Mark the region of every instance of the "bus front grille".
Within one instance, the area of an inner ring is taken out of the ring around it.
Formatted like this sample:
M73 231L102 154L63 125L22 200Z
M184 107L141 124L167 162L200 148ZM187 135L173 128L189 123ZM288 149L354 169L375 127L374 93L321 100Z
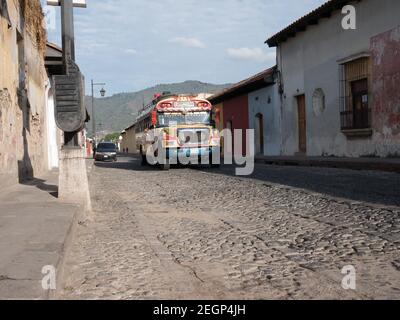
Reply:
M208 145L210 138L210 130L208 129L178 129L178 140L180 144L180 145L189 146Z

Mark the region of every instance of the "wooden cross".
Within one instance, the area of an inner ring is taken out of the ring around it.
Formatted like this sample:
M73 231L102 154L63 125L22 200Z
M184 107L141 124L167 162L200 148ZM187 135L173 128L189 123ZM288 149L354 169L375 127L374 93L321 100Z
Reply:
M86 0L73 0L73 6L76 7L86 8L87 7L86 2ZM61 0L47 0L47 4L53 6L60 6L61 4Z
M64 71L65 75L54 76L55 83L56 109L56 122L59 128L64 131L64 143L67 148L75 148L79 146L78 139L78 132L83 128L86 117L86 109L84 105L84 85L83 77L75 63L74 21L73 16L73 8L76 7L86 8L86 0L47 0L47 5L61 6L62 40ZM68 90L64 90L67 86ZM70 90L71 86L74 90ZM68 116L64 115L68 112Z
M66 65L70 60L75 61L75 53L74 32L73 7L87 8L86 0L47 0L47 4L51 6L61 6L62 32L62 41L63 57L64 65Z

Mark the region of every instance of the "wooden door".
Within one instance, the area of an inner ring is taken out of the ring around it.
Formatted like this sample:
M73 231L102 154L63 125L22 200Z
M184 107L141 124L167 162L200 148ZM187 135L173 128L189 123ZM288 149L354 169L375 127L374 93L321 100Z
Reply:
M226 129L230 131L231 133L231 142L229 147L229 144L227 146L228 150L227 151L232 155L233 155L234 149L234 137L233 126L233 122L231 121L227 121L226 125ZM229 142L229 141L227 142L228 144ZM224 142L225 144L225 141Z
M307 146L306 125L306 112L305 95L302 95L297 97L298 113L298 118L299 138L299 152L305 154L307 151Z

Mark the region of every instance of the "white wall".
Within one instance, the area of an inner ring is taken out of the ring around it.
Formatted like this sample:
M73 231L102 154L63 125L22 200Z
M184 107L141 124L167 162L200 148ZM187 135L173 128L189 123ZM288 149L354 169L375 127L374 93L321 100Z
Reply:
M47 138L48 144L47 142L48 148L48 166L49 170L59 167L59 148L57 144L57 136L58 132L55 120L54 112L55 110L53 91L49 82L47 89L46 113L47 117Z
M255 129L256 115L261 113L263 116L264 144L264 155L269 156L278 156L281 152L281 139L280 120L281 116L280 113L278 89L276 85L272 85L248 94L249 104L249 129ZM271 102L268 102L269 98Z
M340 11L336 11L330 18L321 19L317 25L309 26L305 32L297 33L294 38L290 38L279 46L277 52L278 65L282 75L284 87L282 124L283 128L283 155L295 155L298 151L298 124L296 95L306 94L307 130L307 155L312 156L328 155L357 157L375 153L384 156L390 153L393 146L383 149L382 142L374 135L373 137L354 140L349 139L340 131L340 116L339 89L340 81L338 60L342 59L361 52L370 50L370 38L376 35L394 28L400 24L400 0L365 0L354 4L357 11L357 30L344 30L341 25L343 16ZM326 102L326 110L320 114L314 114L312 106L312 98L314 91L317 87L324 90Z

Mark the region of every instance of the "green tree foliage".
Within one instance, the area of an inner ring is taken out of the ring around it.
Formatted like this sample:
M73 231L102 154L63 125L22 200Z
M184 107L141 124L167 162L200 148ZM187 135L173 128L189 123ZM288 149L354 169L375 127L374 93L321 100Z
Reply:
M113 134L109 134L105 136L104 141L109 142L117 142L120 136L120 133L111 133Z

